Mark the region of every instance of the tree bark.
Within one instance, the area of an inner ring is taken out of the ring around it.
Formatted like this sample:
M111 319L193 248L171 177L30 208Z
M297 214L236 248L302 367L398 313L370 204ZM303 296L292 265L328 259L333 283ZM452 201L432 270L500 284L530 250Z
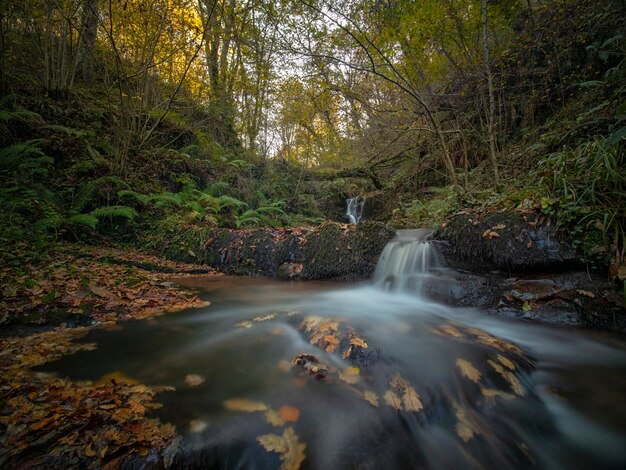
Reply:
M493 80L490 62L490 54L488 36L488 23L487 0L482 0L483 30L483 41L485 60L485 70L487 78L488 92L488 99L489 97L487 116L487 126L489 146L489 154L493 167L494 181L495 185L499 184L499 179L498 160L496 144L497 138L495 128L495 100L493 84Z

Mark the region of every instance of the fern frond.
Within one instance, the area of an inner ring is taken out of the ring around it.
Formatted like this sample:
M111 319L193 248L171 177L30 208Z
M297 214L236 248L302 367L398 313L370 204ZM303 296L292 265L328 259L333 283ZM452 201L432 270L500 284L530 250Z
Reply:
M173 205L178 207L182 205L182 198L177 194L167 192L153 194L149 195L150 201L154 202L155 207L159 208L168 205L168 204Z
M118 197L122 198L126 196L130 197L143 204L148 204L150 200L150 196L139 193L132 190L122 190L117 193Z
M78 214L73 216L68 219L68 223L71 225L84 225L89 227L95 229L98 223L98 217L91 214Z
M126 206L105 206L95 209L89 213L99 219L106 217L118 217L125 218L131 220L138 216L137 210Z
M218 199L222 208L227 207L243 208L248 206L248 204L238 199L225 195L221 195Z
M0 169L14 169L18 167L18 162L28 159L44 157L50 158L52 157L47 157L39 147L39 145L42 141L42 139L35 139L12 145L0 150Z
M226 190L229 186L230 185L226 182L220 182L222 181L211 184L207 189L210 194L214 196L219 196L223 195Z
M84 131L75 129L60 125L54 124L46 125L45 128L59 132L65 134L69 136L80 138L84 138L91 134L89 131Z
M11 121L17 120L21 121L34 120L42 120L42 116L37 113L25 110L14 111L0 110L0 121L7 123Z
M238 228L245 224L253 224L255 225L260 223L259 215L254 209L249 209L243 213L235 219L235 224Z
M118 188L121 187L131 191L131 187L126 182L115 176L104 176L88 182L81 186L74 200L72 207L76 212L81 212L88 205L92 198L94 192L101 187L107 184Z

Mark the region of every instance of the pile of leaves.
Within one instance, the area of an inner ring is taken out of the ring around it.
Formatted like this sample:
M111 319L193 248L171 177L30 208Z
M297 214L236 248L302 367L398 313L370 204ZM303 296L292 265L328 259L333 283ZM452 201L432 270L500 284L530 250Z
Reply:
M202 272L216 274L211 268L186 265L163 260L137 252L124 252L119 250L71 245L60 245L57 249L35 261L22 260L17 266L6 266L0 269L0 323L39 325L67 322L85 324L114 322L120 319L141 318L165 311L172 311L207 305L201 299L175 288L173 284L165 280L163 272L169 273Z
M73 381L35 372L31 369L74 352L96 348L96 344L75 342L96 325L111 325L121 319L141 318L163 312L207 305L206 301L176 287L155 271L180 272L194 272L199 268L165 261L136 252L66 245L34 261L23 260L18 266L0 268L2 322L11 326L0 339L0 467L81 468L116 468L135 459L150 459L167 468L172 462L180 441L173 426L148 416L149 412L161 406L154 399L158 392L174 390L170 387L149 387L121 377L106 377L97 383ZM49 325L48 316L53 311L64 311L66 321L60 325ZM92 326L70 328L72 317L88 317ZM136 266L151 267L151 272ZM205 272L216 274L207 267Z

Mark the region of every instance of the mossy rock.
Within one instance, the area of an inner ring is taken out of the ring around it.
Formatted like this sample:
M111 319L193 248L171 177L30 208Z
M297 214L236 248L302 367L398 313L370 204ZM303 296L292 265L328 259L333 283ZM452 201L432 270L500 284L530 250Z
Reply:
M511 272L527 272L539 269L550 271L557 271L573 267L578 264L576 254L569 240L557 233L556 229L549 219L538 214L523 215L516 212L500 212L482 216L459 215L453 218L436 234L436 238L445 242L441 247L445 257L452 266L481 271L496 269Z

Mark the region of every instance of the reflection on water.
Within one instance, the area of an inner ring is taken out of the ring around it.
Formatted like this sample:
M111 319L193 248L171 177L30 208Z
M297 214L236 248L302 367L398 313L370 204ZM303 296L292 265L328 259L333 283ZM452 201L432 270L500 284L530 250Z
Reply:
M185 438L185 457L177 462L184 467L277 468L289 459L285 453L266 452L258 436L281 435L292 428L305 457L302 468L334 469L339 468L626 468L626 345L620 339L497 319L469 309L454 309L414 296L382 291L368 285L348 286L326 283L290 283L257 279L224 277L207 280L184 279L181 283L198 288L213 304L204 309L166 315L147 321L127 323L112 331L94 331L85 341L97 341L99 349L70 356L49 366L53 370L79 379L95 379L114 371L152 385L172 385L177 391L160 394L160 419L174 423ZM305 358L295 365L291 361L303 353ZM223 403L235 399L241 400L226 408ZM190 376L205 379L198 385ZM246 410L251 405L268 409Z

